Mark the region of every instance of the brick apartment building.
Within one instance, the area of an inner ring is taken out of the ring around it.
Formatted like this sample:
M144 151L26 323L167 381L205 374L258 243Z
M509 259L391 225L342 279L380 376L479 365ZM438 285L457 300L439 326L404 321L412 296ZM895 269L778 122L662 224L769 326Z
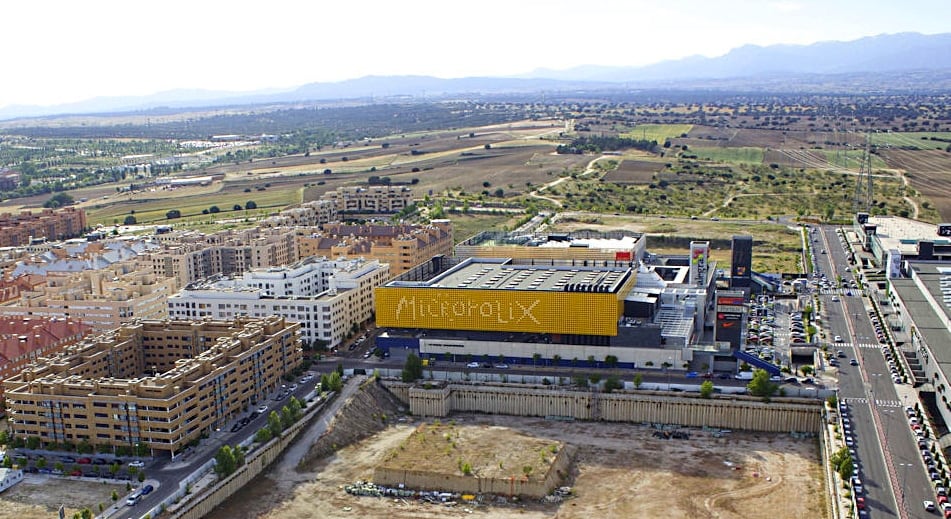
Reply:
M453 232L452 223L448 220L433 220L430 225L350 225L338 223L326 224L315 229L298 229L297 247L301 257L314 256L339 257L375 259L390 266L390 275L394 277L401 274L439 254L452 255L453 245Z
M33 238L45 238L49 240L60 240L80 236L86 229L86 216L84 210L72 207L68 207L58 210L44 209L39 212L22 211L18 214L4 213L0 214L0 247L10 247L28 245Z
M131 450L148 448L153 455L174 457L190 442L219 428L257 403L265 400L269 392L280 386L281 378L299 366L303 359L297 325L275 316L263 319L237 318L231 321L138 321L67 347L59 354L38 360L3 382L12 432L15 437L38 437L44 443L87 442L95 447L110 446Z
M0 381L20 373L22 368L41 357L52 355L61 351L66 346L74 343L90 332L92 328L74 319L53 318L0 317ZM2 401L2 387L0 387L0 401Z

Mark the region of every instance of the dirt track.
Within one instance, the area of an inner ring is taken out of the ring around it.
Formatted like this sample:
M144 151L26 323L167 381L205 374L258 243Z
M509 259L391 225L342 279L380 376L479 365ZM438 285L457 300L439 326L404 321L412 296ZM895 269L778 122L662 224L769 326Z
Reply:
M372 479L373 467L415 429L415 423L400 423L360 443L344 448L318 466L291 494L273 492L276 488L265 482L247 490L232 503L208 517L215 519L230 517L296 518L359 517L363 519L390 519L394 517L435 518L473 516L502 519L516 515L527 518L652 517L708 517L726 519L761 517L766 510L773 519L827 517L823 478L815 440L795 440L786 435L731 433L717 439L710 433L690 429L691 440L664 440L651 437L651 429L636 425L551 422L539 419L474 415L452 417L462 426L503 425L525 433L563 440L578 447L572 484L576 496L558 505L535 502L462 505L447 507L401 500L348 496L341 487L357 480Z

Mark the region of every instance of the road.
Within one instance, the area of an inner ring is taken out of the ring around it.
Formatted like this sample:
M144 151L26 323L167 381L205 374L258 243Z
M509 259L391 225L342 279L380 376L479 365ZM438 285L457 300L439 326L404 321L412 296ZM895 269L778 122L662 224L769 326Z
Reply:
M854 291L852 296L841 295L839 302L832 302L832 295L820 296L826 312L824 319L829 335L842 335L847 346L839 347L860 364L854 367L844 361L839 371L840 398L846 401L852 414L860 471L867 493L866 497L870 517L890 517L931 518L935 516L925 511L921 505L923 500L935 500L915 439L903 410L904 404L897 392L868 314L871 304L860 292ZM834 228L822 228L820 239L827 254L816 255L820 268L832 281L839 275L851 281L846 252L841 246ZM903 511L898 505L904 501Z
M173 460L154 460L146 465L145 470L149 480L159 481L151 495L145 496L135 507L126 507L114 516L142 517L178 490L179 483L202 465L215 456L222 445L237 445L246 440L267 424L267 416L271 410L279 410L289 399L291 394L301 400L312 391L319 379L306 385L302 384L292 393L278 402L276 391L266 403L269 407L267 413L257 414L253 408L248 414L242 415L252 417L251 423L235 432L231 432L230 427L239 417L227 424L228 428L215 432L209 438L202 440L197 448L187 451Z

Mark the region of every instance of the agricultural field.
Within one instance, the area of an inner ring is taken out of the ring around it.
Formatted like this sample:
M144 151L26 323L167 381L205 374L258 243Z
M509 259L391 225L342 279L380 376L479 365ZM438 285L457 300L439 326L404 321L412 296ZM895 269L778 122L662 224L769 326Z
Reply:
M527 519L606 517L714 517L736 519L761 516L764 509L777 519L809 518L822 519L827 517L828 500L816 442L778 434L733 433L719 438L710 433L692 429L688 440L654 439L649 428L632 424L554 422L541 419L504 416L454 415L458 427L485 430L507 430L513 433L567 444L576 448L575 464L568 482L573 494L561 503L505 499L495 501L460 503L451 507L412 500L350 496L342 488L357 481L372 480L374 469L416 430L416 423L394 425L362 442L338 450L333 456L321 461L313 472L300 475L307 481L296 486L290 495L272 491L267 484L250 488L224 509L212 513L211 518L226 517L234 509L265 519L285 517L317 518L360 517L367 519L473 517L492 519L523 517ZM499 441L491 455L493 460L508 460L507 442Z
M619 135L622 137L640 140L655 141L660 144L664 143L668 139L673 139L685 134L689 134L693 127L693 124L639 124L634 128Z
M762 148L748 147L703 147L698 146L689 148L689 153L697 156L698 159L716 162L743 164L762 164L764 161L764 151Z
M603 181L615 184L649 184L653 179L655 174L665 169L665 165L659 162L643 160L624 159L615 169L606 173L602 178Z
M924 201L919 204L922 209L922 214L918 217L931 222L943 221L951 221L951 153L936 150L914 151L895 149L889 149L881 151L889 166L903 172L905 178L912 189L906 190L908 196L913 196L915 190Z

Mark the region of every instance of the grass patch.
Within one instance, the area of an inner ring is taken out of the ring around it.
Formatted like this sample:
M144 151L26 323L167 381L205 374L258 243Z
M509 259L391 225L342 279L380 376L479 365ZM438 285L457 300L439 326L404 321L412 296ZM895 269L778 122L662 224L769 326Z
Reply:
M763 164L765 153L763 148L755 147L690 147L687 152L697 155L698 159L727 163Z
M688 134L693 128L693 124L641 124L627 132L619 136L633 139L654 140L661 144L668 139L678 138L684 134Z

